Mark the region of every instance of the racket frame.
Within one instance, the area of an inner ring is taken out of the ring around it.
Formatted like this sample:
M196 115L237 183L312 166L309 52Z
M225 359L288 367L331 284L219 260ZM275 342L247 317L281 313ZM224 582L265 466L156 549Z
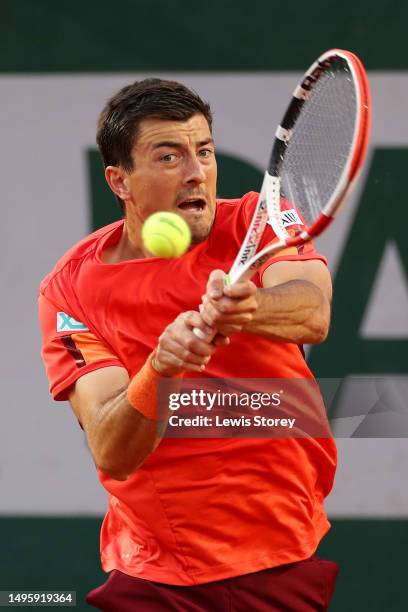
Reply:
M303 244L319 234L332 222L353 186L362 167L368 143L371 124L371 100L368 82L362 63L353 53L339 49L331 49L322 54L305 73L293 92L291 101L275 134L275 140L251 224L238 254L228 275L228 282L234 283L244 275L250 277L274 253L284 248ZM329 200L314 223L295 236L288 235L280 218L280 179L279 174L292 133L303 106L321 75L339 57L347 63L356 86L356 97L357 119L355 124L351 149L353 153L348 159ZM269 219L277 237L278 241L256 253L262 234L268 220Z

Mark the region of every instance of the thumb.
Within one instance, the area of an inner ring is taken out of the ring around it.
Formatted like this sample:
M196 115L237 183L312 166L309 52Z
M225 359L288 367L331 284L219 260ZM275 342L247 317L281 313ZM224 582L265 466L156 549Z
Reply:
M208 296L213 299L217 299L223 296L225 273L221 270L215 270L211 272L208 280L207 285L206 291Z

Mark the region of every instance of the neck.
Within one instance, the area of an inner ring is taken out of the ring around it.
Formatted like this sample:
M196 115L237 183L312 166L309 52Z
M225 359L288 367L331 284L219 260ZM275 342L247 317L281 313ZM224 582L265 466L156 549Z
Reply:
M117 244L107 247L103 254L103 261L106 263L118 263L124 261L135 259L143 259L150 256L143 247L140 236L140 228L132 228L132 226L127 219L125 219L121 236Z

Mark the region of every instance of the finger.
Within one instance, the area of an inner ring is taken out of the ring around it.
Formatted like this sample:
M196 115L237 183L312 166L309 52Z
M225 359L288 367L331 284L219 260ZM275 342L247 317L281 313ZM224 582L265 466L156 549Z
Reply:
M210 336L214 330L206 324L201 315L200 312L193 311L189 311L184 313L180 318L186 325L192 329L197 328L201 330L206 336Z
M231 298L224 297L216 301L212 300L208 300L204 305L201 315L207 324L212 325L211 320L208 324L207 318L213 318L217 317L217 320L222 320L222 315L228 315L228 317L238 314L245 313L253 313L257 308L257 303L253 296L252 297L239 300ZM205 312L207 317L203 316ZM218 318L216 314L216 313L218 313Z
M211 343L215 330L206 326L197 312L193 311L189 311L178 316L174 322L167 327L159 337L159 346L164 349L172 340L184 347L198 354L209 355L215 350ZM193 332L196 326L204 331L207 335L203 340ZM210 329L211 333L208 335Z
M227 346L230 344L230 338L221 334L218 333L215 337L213 341L213 342L216 347L220 347Z
M159 345L159 349L157 354L160 361L162 360L162 353L167 355L167 359L171 358L173 359L172 364L180 366L180 362L184 366L187 364L206 365L215 349L210 347L209 347L204 355L191 350L173 338L165 338ZM209 346L204 343L207 347Z
M156 371L163 375L171 375L172 371L183 371L183 361L172 353L167 352L166 350L158 346L156 350L156 354L154 358L154 362L153 366Z
M210 275L207 283L206 292L208 296L214 299L220 298L223 294L224 285L226 274L221 270L213 270Z
M191 354L204 357L212 355L215 349L211 342L198 337L191 329L184 327L176 327L172 330L172 336L168 339L175 341ZM214 331L212 329L211 339Z
M208 328L213 329L215 323L221 315L220 311L216 309L210 301L207 301L206 304L201 306L200 311L200 315Z
M238 282L234 284L226 285L223 288L223 293L226 297L240 299L250 297L256 294L257 288L255 284L251 281L247 281L243 282Z
M205 369L206 364L196 364L192 362L188 361L184 361L176 357L173 352L168 352L165 350L160 350L160 358L158 353L156 357L156 362L158 365L158 371L171 375L172 371L179 371L188 370L192 371L201 372Z
M246 312L244 313L236 313L233 315L225 315L218 313L217 317L211 317L211 324L214 329L218 332L222 334L227 336L238 332L245 326L249 324L253 317L251 313ZM203 314L204 317L207 316Z

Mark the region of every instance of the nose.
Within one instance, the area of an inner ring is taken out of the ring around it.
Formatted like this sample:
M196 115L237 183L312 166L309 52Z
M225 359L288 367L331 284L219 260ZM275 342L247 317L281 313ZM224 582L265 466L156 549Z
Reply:
M186 162L184 179L186 184L199 184L205 181L206 175L205 170L199 158L195 154L188 157Z

